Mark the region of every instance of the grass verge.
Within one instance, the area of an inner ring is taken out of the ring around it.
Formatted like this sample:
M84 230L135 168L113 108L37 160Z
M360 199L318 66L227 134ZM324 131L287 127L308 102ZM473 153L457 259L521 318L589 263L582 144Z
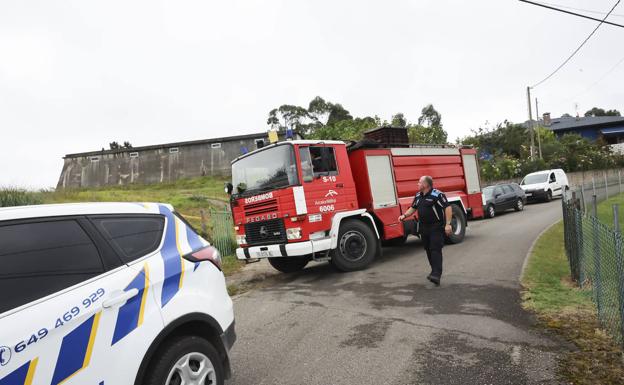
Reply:
M523 275L522 282L525 289L523 296L524 306L536 314L542 326L556 332L577 347L563 356L558 369L559 375L571 384L585 385L594 384L624 384L624 366L622 360L622 351L600 327L596 315L596 311L589 291L577 288L570 279L569 269L563 241L563 223L560 222L549 229L537 240Z
M606 224L612 228L614 221L613 210L612 206L615 204L619 204L620 207L619 212L619 217L620 229L624 228L624 194L619 194L608 199L598 204L598 217L600 221Z

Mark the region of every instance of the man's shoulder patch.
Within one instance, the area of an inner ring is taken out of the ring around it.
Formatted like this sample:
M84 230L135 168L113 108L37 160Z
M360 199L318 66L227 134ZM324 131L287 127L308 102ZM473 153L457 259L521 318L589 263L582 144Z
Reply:
M442 192L436 189L434 189L431 191L431 195L433 195L435 197L441 196L439 195L443 193Z

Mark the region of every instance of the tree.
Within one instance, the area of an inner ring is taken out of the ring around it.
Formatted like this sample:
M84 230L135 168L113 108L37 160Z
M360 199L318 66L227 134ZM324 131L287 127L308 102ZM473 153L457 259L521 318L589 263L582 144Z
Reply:
M375 118L369 117L359 118L343 120L330 125L322 126L316 129L310 137L311 139L332 140L351 140L356 141L361 140L365 131L372 129L378 126Z
M423 125L429 127L442 127L441 120L442 118L440 113L434 108L432 104L429 104L422 109L421 114L418 120L418 125Z
M400 112L392 116L391 126L395 127L407 127L407 121L405 118L404 114Z
M621 116L620 112L617 110L613 109L605 111L604 109L596 107L591 108L593 109L587 111L584 116L587 117L611 116Z
M306 127L302 127L309 118L308 111L302 107L291 105L283 105L274 109L269 112L269 116L267 122L272 128L282 132L287 130L289 128L296 130Z
M446 144L447 142L448 134L443 130L441 126L431 127L427 127L420 125L410 125L407 127L408 131L408 137L410 143L422 144Z
M327 102L321 96L316 96L309 104L308 109L308 113L311 118L315 121L323 125L326 125L333 108L332 103Z
M351 115L341 104L337 103L338 104L331 104L332 108L327 121L327 125L331 125L337 122L345 120L353 120L353 117Z

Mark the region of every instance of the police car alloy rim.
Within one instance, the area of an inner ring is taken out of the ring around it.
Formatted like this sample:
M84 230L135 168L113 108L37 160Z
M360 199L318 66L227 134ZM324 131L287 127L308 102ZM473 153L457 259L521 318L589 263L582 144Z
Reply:
M367 249L367 243L364 235L356 231L349 231L344 233L340 241L340 250L343 256L350 261L354 262L360 260L365 256Z
M185 355L177 361L171 370L164 385L210 385L217 384L216 373L214 366L208 357L202 353L194 352Z

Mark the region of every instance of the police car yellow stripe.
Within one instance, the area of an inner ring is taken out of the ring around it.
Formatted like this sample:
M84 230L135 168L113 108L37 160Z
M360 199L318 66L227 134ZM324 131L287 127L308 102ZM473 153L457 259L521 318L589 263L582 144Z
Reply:
M95 316L95 317L91 331L88 344L87 349L83 363L83 368L88 367L92 354L98 328L101 314L99 311Z
M144 289L142 295L138 321L138 326L142 325L144 320L145 308L147 300L148 291L149 285L149 266L146 262L144 265L144 276L145 280L144 285Z
M98 312L79 325L63 338L56 364L51 384L56 385L64 383L75 376L89 365L93 348L97 334L101 312Z
M33 381L38 361L38 358L36 358L31 361L27 362L6 376L0 379L0 385L31 385Z
M146 262L143 268L131 281L123 291L138 290L138 294L130 299L119 308L116 321L111 345L114 345L128 335L143 323L145 309L149 287L149 267Z
M30 362L29 367L24 384L25 385L31 385L33 382L34 376L38 362L38 357L36 358Z
M183 254L179 238L180 234L179 224L179 220L176 218L174 219L175 223L175 229L176 247L178 251L180 260L181 267L181 271L179 285L179 289L181 289L183 284L184 277L185 271L185 261L182 256L183 256Z

